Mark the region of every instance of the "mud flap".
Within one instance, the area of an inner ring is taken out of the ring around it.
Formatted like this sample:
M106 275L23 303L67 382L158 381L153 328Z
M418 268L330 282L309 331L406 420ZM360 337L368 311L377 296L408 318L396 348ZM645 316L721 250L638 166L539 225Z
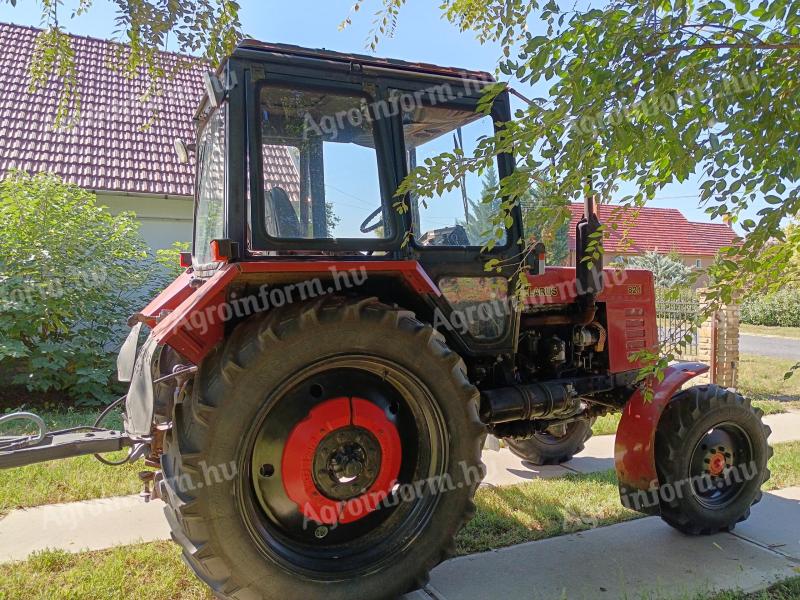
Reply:
M143 323L139 322L131 328L130 332L122 346L117 358L117 369L118 381L125 383L131 382L133 376L137 354L139 337Z
M134 436L150 436L154 414L154 370L157 366L162 348L154 337L150 335L139 352L134 365L129 389L126 401L125 432Z
M620 498L624 506L630 509L647 514L659 514L659 502L650 502L650 496L657 492L659 484L655 461L655 439L658 423L665 408L679 389L689 380L708 371L709 366L699 363L678 363L665 368L663 380L651 384L652 398L647 399L642 388L637 390L625 406L615 439L615 464L619 485Z

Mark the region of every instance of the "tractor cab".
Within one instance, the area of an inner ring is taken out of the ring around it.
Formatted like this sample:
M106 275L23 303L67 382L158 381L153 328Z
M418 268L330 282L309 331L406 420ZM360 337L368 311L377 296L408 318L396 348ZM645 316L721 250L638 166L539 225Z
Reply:
M510 119L507 94L499 95L490 115L476 111L484 87L495 80L487 73L248 41L242 43L217 74L209 78L209 91L199 112L196 227L193 256L196 270L206 270L218 263L209 244L216 239L230 240L243 260L269 260L276 257L321 255L380 258L417 258L432 265L445 262L482 273L484 261L505 255L522 235L520 214L514 213L512 226L497 233L490 220L491 204L484 204L484 178L501 179L513 170L512 158L503 156L483 176L468 176L432 197L395 196L398 186L410 171L445 152L470 155L483 137L494 134L496 125ZM495 251L481 254L481 246L501 234Z

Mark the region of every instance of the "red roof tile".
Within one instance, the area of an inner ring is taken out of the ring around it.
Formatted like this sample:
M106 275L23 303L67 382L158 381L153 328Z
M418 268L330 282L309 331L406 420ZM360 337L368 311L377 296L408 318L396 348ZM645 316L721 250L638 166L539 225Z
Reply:
M79 121L74 128L57 130L53 128L59 89L56 78L37 93L28 93L28 71L38 29L0 23L0 115L0 177L12 167L32 172L50 171L77 185L91 190L163 195L188 196L193 194L193 165L179 164L172 144L177 137L194 140L193 117L202 93L202 64L191 58L192 67L178 69L173 77L164 82L163 94L142 102L140 98L147 85L147 77L127 78L108 65L121 47L116 43L84 37L72 37L82 107ZM165 64L169 69L188 59L177 54L163 53Z
M652 251L666 254L674 251L683 255L715 256L721 247L733 244L738 236L728 224L721 224L690 222L678 209L647 207L636 209L604 204L597 208L599 220L606 225L604 248L607 254L621 253L636 254ZM569 228L569 248L575 250L574 230L583 213L583 204L572 204L570 208L572 216Z

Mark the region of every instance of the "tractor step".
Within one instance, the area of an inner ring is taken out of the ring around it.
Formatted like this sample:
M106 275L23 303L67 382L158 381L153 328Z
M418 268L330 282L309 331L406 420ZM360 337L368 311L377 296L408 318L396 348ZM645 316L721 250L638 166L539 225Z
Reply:
M121 450L126 447L134 445L134 441L126 434L122 432L93 427L80 427L51 432L45 432L43 421L36 416L29 413L18 413L0 417L0 421L27 420L36 423L39 428L39 434L28 436L0 436L0 469L24 466L36 463L92 454L99 454Z

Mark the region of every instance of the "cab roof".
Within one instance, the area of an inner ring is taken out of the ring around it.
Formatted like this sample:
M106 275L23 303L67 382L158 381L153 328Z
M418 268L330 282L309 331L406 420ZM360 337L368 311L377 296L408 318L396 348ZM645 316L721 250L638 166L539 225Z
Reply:
M257 51L271 54L323 60L346 64L357 64L363 67L370 67L393 70L410 75L416 74L476 80L490 83L495 81L494 77L488 72L441 66L426 63L410 62L359 54L342 53L323 49L311 49L293 45L263 42L252 39L246 39L239 44L233 54L235 56L240 55L248 51Z

